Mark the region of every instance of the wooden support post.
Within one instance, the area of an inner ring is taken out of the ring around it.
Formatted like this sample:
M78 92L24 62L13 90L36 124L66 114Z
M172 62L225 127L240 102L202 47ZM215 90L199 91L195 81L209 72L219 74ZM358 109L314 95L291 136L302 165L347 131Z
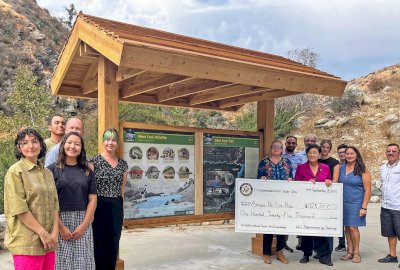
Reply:
M195 135L195 215L203 215L203 192L204 188L203 171L203 132L196 132Z
M116 72L117 66L107 59L102 55L100 55L98 65L98 150L100 153L103 149L102 136L105 130L109 128L115 128L117 131L119 127L118 118L118 103L119 93L118 84L116 80ZM118 257L116 266L116 270L124 270L124 261Z
M260 159L266 156L270 151L270 146L274 138L274 100L267 100L263 101L257 101L257 127L258 131L263 130L262 145L262 149L260 149ZM252 237L252 252L253 254L261 256L263 251L262 249L263 243L263 234L256 234L256 237Z
M99 57L98 70L98 151L101 152L103 147L102 144L102 136L105 130L109 128L114 128L118 130L118 101L119 95L118 88L118 84L116 81L116 66L110 61L103 56L101 54Z

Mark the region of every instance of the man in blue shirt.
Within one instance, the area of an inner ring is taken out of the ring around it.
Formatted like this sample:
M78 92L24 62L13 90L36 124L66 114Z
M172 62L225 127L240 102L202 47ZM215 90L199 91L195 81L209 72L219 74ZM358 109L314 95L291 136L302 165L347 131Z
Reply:
M285 150L283 155L281 156L288 159L291 161L291 162L293 170L293 178L294 178L298 164L302 164L302 157L299 153L295 153L295 150L297 146L297 138L294 136L290 135L286 137L285 146Z

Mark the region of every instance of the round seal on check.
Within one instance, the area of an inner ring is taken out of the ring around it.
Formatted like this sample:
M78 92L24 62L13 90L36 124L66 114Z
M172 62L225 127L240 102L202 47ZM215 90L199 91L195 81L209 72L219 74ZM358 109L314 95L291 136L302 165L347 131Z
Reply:
M250 196L252 194L253 190L253 188L250 183L243 183L240 187L240 193L244 196Z

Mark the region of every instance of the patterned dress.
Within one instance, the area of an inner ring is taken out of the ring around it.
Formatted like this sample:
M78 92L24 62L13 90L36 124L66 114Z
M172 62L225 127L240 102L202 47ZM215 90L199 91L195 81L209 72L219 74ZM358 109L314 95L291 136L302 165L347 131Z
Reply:
M113 168L104 158L103 156L99 154L91 160L94 167L94 171L97 181L98 203L95 213L93 225L94 241L94 246L96 270L103 270L115 269L116 261L119 248L119 242L121 234L123 222L123 199L121 191L124 173L127 172L128 168L127 162L118 158L118 164Z

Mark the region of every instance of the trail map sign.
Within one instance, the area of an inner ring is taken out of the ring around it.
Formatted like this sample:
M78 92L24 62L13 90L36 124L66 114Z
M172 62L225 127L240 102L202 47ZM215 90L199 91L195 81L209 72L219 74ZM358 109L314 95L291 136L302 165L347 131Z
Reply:
M255 136L246 136L230 135L214 134L206 133L203 138L203 164L204 198L203 207L205 213L231 212L235 211L235 178L256 178L259 156L259 137Z
M194 214L194 183L195 179L194 170L194 132L177 132L149 130L129 128L123 128L123 136L124 142L123 157L128 163L129 168L127 184L125 190L125 196L124 209L125 219L134 219L154 217L190 215Z

